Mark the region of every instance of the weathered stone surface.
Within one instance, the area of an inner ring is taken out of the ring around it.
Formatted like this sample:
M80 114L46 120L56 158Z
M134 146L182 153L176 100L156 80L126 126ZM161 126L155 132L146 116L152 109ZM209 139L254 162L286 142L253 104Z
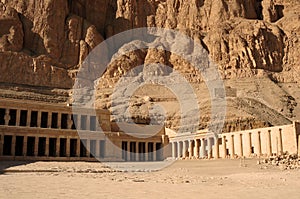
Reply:
M83 61L96 46L107 38L123 31L138 27L145 27L149 26L176 29L190 36L208 50L213 61L218 64L219 70L222 77L227 80L238 80L242 78L262 78L271 79L276 85L263 84L269 89L276 89L274 93L267 91L268 95L260 94L251 86L260 84L255 81L248 83L249 89L239 90L237 96L232 97L232 107L237 105L238 97L254 98L260 103L271 109L266 110L267 116L262 113L248 114L248 110L253 110L253 106L245 103L245 109L240 115L245 115L246 120L255 126L278 123L269 116L275 113L271 110L277 111L281 122L286 122L286 117L291 119L300 118L300 111L296 102L300 97L296 90L283 85L289 83L298 85L300 68L299 45L300 26L299 22L300 12L300 4L298 0L247 0L150 0L71 0L67 1L55 0L1 0L0 9L0 38L1 82L72 89L72 83ZM150 74L168 74L170 71L163 71L156 67L155 63L168 65L173 71L177 71L198 89L200 102L206 111L202 118L205 122L209 121L209 105L208 96L202 97L199 93L203 92L203 88L197 88L204 80L200 72L179 56L172 53L150 49L135 51L121 57L109 65L99 86L99 94L106 103L100 107L110 107L109 97L114 86L122 76L135 67L145 64L145 73ZM179 116L171 110L166 124L176 126ZM167 98L162 99L156 96L153 101L159 99L167 104L171 100ZM89 68L95 73L91 77L91 81L98 77L95 68ZM229 118L234 121L238 117L234 112ZM168 109L173 109L172 105L167 105ZM138 114L139 108L134 109ZM100 52L105 56L105 52Z

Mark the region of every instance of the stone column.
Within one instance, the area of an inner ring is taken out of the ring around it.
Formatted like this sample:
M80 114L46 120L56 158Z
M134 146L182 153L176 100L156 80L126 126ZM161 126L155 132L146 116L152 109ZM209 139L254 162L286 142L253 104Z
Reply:
M95 154L98 159L100 156L100 140L96 140L96 147L95 151L96 149L96 154Z
M183 141L182 157L185 158L186 158L186 152L187 150L186 141Z
M219 144L218 137L214 137L214 144L215 142L214 149L214 158L217 159L219 158Z
M57 128L60 129L61 129L61 121L62 113L58 112L57 119Z
M171 142L172 146L172 158L175 159L175 143L173 142Z
M70 138L69 135L66 139L66 157L70 157Z
M23 151L23 156L27 156L27 143L28 137L26 136L24 136L23 145L23 149L22 153Z
M76 126L77 130L81 130L81 115L77 115L77 125Z
M282 129L279 129L278 142L278 152L277 153L278 155L282 155L283 153L282 138ZM299 138L298 141L299 142L300 142Z
M148 153L149 155L148 146L148 142L145 142L145 161L148 161Z
M136 161L139 161L139 142L138 141L134 144L136 144L136 153L135 156L136 154L135 158L136 156Z
M86 118L87 118L86 121L86 130L88 130L88 132L91 128L90 123L90 115L87 115Z
M192 143L193 145L193 140L189 140L189 158L191 159L192 158L194 154L193 153L193 148Z
M256 152L259 157L261 156L261 140L260 136L261 134L258 130L257 137L257 151Z
M248 143L247 147L248 145L247 150L245 156L246 156L250 157L252 153L252 146L251 137L251 133L250 132L246 134L246 140L244 140Z
M56 146L56 157L60 157L60 137L57 137Z
M30 127L31 119L31 110L28 110L27 113L27 117L26 126L29 127Z
M267 133L267 146L266 144L267 148L267 155L270 156L272 155L272 151L271 138L271 134L270 136L271 130L268 130Z
M199 140L195 139L194 141L195 143L194 150L194 154L195 158L199 158Z
M156 144L157 143L153 142L153 161L156 161L156 152L157 154L156 149Z
M37 157L38 155L38 149L39 141L39 137L35 137L34 151L34 156Z
M48 112L47 124L47 128L51 128L52 124L52 112Z
M5 119L5 125L8 125L11 118L9 112L11 110L7 109L5 111L4 121Z
M48 157L49 155L49 137L46 137L45 151L45 156Z
M86 147L85 145L86 149L86 156L89 157L90 157L90 142L91 140L90 139L86 139Z
M41 126L41 115L42 115L41 111L38 111L37 116L37 127L40 128Z
M243 151L243 143L242 139L243 135L241 133L239 136L240 152L239 156L242 157L244 156Z
M231 158L234 158L235 154L234 145L234 135L231 135L230 149L230 154Z
M201 158L205 157L206 153L205 152L205 140L203 137L201 140L201 145L200 156Z
M80 150L81 140L78 136L77 142L76 151L76 156L79 157L80 157Z
M178 141L177 144L177 158L180 158L181 156L181 152L182 150L180 146L180 141Z
M15 152L16 142L16 135L14 135L13 134L12 139L11 152L12 156L15 156Z
M212 158L212 146L211 139L209 136L207 139L207 144L208 150L207 148L208 152L208 158Z
M127 141L127 161L132 161L130 155L130 141Z
M222 136L222 142L223 156L221 157L226 158L227 154L226 141L226 136Z
M20 119L21 111L22 110L18 109L16 111L16 126L20 126Z

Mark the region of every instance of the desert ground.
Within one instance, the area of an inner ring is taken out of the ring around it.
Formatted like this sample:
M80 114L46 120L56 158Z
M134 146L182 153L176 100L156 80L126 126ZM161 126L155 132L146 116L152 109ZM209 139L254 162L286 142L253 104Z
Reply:
M113 171L104 164L93 162L1 162L0 187L0 198L108 198L274 198L299 198L300 180L300 174L299 170L280 170L279 168L265 165L257 165L257 159L247 159L243 162L236 160L179 160L162 170L150 172L121 172ZM115 163L122 165L127 163Z

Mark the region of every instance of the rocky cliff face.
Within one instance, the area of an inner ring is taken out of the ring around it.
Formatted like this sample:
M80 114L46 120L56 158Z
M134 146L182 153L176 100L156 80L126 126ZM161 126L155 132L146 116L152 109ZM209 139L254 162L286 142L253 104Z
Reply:
M0 82L15 85L41 86L62 89L68 89L72 88L74 78L83 61L92 49L104 40L123 31L139 27L159 27L175 29L185 33L202 44L216 63L224 80L233 81L245 78L266 78L272 81L270 89L280 88L282 92L279 97L277 93L269 94L273 97L260 95L259 102L280 113L284 119L282 120L300 118L300 113L297 112L296 102L300 94L286 84L298 87L300 67L300 59L298 55L300 48L300 2L295 0L151 0L17 0L1 0L0 7ZM122 57L115 62L110 64L99 89L100 106L110 108L108 100L112 91L110 90L122 75L135 66L155 62L165 64L180 72L193 84L201 84L202 78L192 67L181 58L168 52L153 50L134 51L130 55ZM255 117L261 125L276 124L259 113L245 120L247 124ZM239 90L243 86L235 85L242 97L257 98L256 90L247 89ZM242 115L248 118L248 107ZM233 120L240 116L230 114ZM269 99L275 99L274 106Z

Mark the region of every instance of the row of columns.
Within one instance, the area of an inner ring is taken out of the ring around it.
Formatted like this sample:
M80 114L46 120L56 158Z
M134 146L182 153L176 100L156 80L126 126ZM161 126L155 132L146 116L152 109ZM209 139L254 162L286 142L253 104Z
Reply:
M264 155L271 156L275 150L277 155L281 155L283 152L282 135L282 131L283 130L279 129L278 133L273 140L277 142L272 144L275 146L276 144L276 149L272 150L271 130L265 131L265 140L262 140L262 136L260 131L255 132L256 140L252 138L253 134L251 132L239 134L222 134L220 138L221 142L219 144L219 139L214 137L209 137L189 140L181 141L171 142L172 146L172 158L205 158L203 157L211 158L219 158L221 153L221 157L224 158L230 157L233 158L237 156L240 157L249 157L254 154L258 156L263 155L262 150L262 146L266 147ZM254 140L254 143L251 141Z
M129 161L141 161L139 160L151 161L149 160L156 161L157 159L157 153L156 142L141 142L144 143L145 145L145 150L143 153L139 153L139 144L140 142L135 142L127 141L127 151L124 151L128 154L126 154L127 158L126 160ZM131 143L135 143L135 152L131 152L130 148ZM149 143L152 144L153 147L151 151L149 149L148 145ZM140 155L144 155L144 158L146 159L142 159L141 160ZM151 158L149 157L152 156ZM135 157L132 157L133 156Z
M218 158L219 156L219 146L214 143L218 143L218 139L214 137L210 137L208 138L204 138L191 140L183 141L171 142L172 146L172 157L175 158L205 158L203 157L211 158L213 157Z
M67 128L65 129L72 129L73 123L74 123L72 119L72 114L60 112L46 112L48 114L47 119L47 128L51 128L52 124L52 113L57 113L57 119L56 123L57 125L57 129L61 129L62 127L62 115L65 114L67 115L67 120L65 121L67 124ZM76 122L78 130L79 129L81 129L81 122L81 117L85 117L86 129L82 129L83 130L96 130L96 121L95 119L95 124L91 124L90 121L91 121L91 117L95 117L97 116L89 115L79 115L78 113ZM5 109L4 121L5 125L9 125L10 119L11 121L10 109ZM16 110L16 126L20 126L21 114L22 110L18 109L14 109L12 110ZM37 127L41 127L42 119L42 112L44 112L45 111L37 111ZM30 127L31 121L31 112L34 110L23 110L28 112L27 113L26 127Z
M71 143L70 144L71 139L77 140L76 141L76 155L73 157L80 157L81 140L79 138L67 137L49 137L29 136L18 136L23 138L22 156L27 156L28 137L34 137L34 147L33 156L37 157L38 156L39 148L39 138L45 138L45 152L43 156L49 157L49 150L51 150L49 147L49 142L50 138L55 138L56 140L55 153L55 157L60 157L60 153L62 149L60 147L60 143L61 139L65 139L66 141L65 146L63 150L65 150L65 156L63 157L70 157ZM95 149L95 157L100 157L100 140L92 140L86 139L86 143L85 147L86 149L86 153L84 157L89 157L91 149L91 141L95 141L96 144ZM10 156L16 156L16 135L6 135L8 136L12 136L12 139L10 145L11 146L10 151ZM0 156L3 156L4 147L5 143L3 134L2 136L1 134L0 145Z

